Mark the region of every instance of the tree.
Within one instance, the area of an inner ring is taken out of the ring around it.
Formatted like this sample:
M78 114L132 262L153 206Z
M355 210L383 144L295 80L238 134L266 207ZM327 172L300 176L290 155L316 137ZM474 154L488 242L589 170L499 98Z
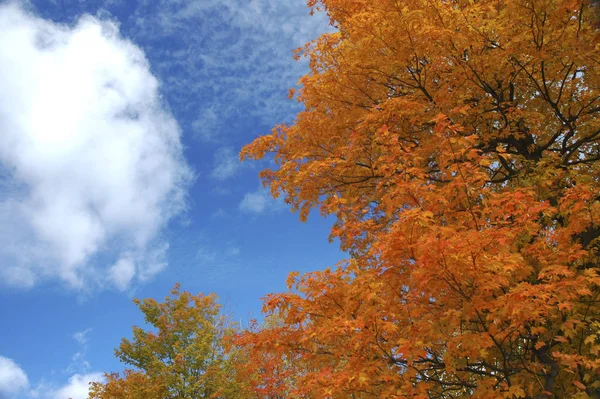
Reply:
M236 379L234 363L238 358L234 347L226 354L223 347L223 339L233 334L234 326L220 312L220 306L215 295L193 295L185 291L181 292L177 284L163 303L148 299L134 301L143 313L146 321L152 328L148 330L133 326L133 340L123 339L115 354L121 361L132 368L126 369L123 375L116 373L106 374L107 383L93 383L89 399L163 399L240 398L244 397L245 387Z
M331 234L351 256L345 264L333 269L290 278L290 292L272 295L264 302L267 313L279 315L284 325L248 334L244 339L250 350L271 354L270 363L286 356L307 366L295 376L295 394L318 398L377 397L447 398L581 398L597 396L600 389L600 285L598 252L600 248L600 40L597 8L588 0L310 0L308 5L326 10L337 32L323 35L297 52L310 59L310 73L300 80L301 88L295 97L305 106L291 125L281 125L244 148L241 157L259 159L273 153L276 167L261 174L274 195L282 195L304 220L312 209L338 217Z

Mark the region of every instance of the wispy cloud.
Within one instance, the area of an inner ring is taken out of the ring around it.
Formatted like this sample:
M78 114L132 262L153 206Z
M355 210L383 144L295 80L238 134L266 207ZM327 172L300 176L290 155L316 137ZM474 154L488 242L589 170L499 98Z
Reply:
M276 212L285 209L285 204L281 197L276 199L272 197L268 189L261 187L255 191L246 193L239 205L239 209L243 212L247 213L260 214L268 212Z
M221 181L226 180L235 176L241 168L241 163L236 152L230 147L222 147L215 152L213 162L213 168L211 172L211 177Z
M267 0L139 0L131 17L123 22L123 29L144 47L148 49L154 69L166 81L168 98L186 125L200 140L226 142L231 135L244 133L243 123L254 121L267 126L290 118L298 109L298 104L287 100L287 92L306 71L306 64L293 61L292 51L330 29L326 15L320 14L310 17L305 0L272 1ZM106 5L106 9L110 11L112 6Z
M221 218L232 217L228 213L221 208L218 208L217 210L213 212L210 216L211 219Z
M6 283L30 287L42 278L57 278L78 289L85 289L92 285L113 284L121 290L132 281L147 278L164 268L166 245L158 236L169 220L183 209L187 185L191 178L191 173L183 158L178 124L161 102L158 81L152 74L144 53L133 43L121 37L117 25L85 15L72 27L49 22L26 12L13 2L0 5L0 168L0 260L6 265L0 273Z
M88 372L91 366L89 361L87 360L88 342L89 340L88 335L92 329L89 328L82 331L77 332L73 334L73 338L77 343L79 347L77 351L71 358L71 362L65 371L70 374L79 373L84 372L82 373Z
M202 279L213 280L213 281L220 280L229 279L233 276L240 276L244 271L244 262L247 256L242 254L242 251L236 242L224 240L217 236L202 233L198 236L190 243L195 249L195 259L189 262ZM182 276L186 275L184 270Z
M89 340L88 335L92 329L88 328L82 331L79 331L73 334L73 339L80 345L86 348Z
M204 245L199 248L196 253L196 258L201 265L206 266L212 266L216 264L230 263L238 261L241 253L240 249L234 246L228 246L224 248L219 248L219 249Z

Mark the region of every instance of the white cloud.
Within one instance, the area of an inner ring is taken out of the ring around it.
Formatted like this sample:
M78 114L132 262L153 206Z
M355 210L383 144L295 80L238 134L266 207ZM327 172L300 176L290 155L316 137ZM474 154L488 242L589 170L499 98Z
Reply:
M114 284L117 288L123 291L128 287L131 281L134 277L136 273L136 266L134 261L131 258L125 257L118 260L115 264L110 267L109 272L109 278Z
M76 374L70 377L67 384L53 391L48 395L42 397L50 399L65 399L69 398L74 399L87 399L91 382L99 382L104 381L103 373L95 372L94 373L82 374Z
M267 205L269 200L268 193L261 191L252 192L245 195L239 206L242 211L254 213L263 213Z
M24 371L12 360L6 357L0 356L0 398L5 399L10 399L12 396L25 389L29 386L28 378Z
M262 187L253 192L246 193L239 205L240 210L247 213L261 214L270 211L279 211L285 208L285 205L281 197L277 199L272 197L268 189Z
M145 280L164 268L167 243L159 239L159 234L171 218L183 209L187 185L191 179L191 173L183 158L178 124L161 103L158 84L143 53L137 46L121 37L116 24L84 15L73 28L56 24L27 13L15 3L0 4L0 170L0 260L4 265L0 274L6 283L30 287L42 278L57 278L78 289L110 283L123 290L133 280ZM110 258L117 259L107 274L105 269Z
M241 167L241 163L236 152L230 147L223 147L218 149L215 153L213 161L213 168L211 172L211 177L222 181L235 176Z

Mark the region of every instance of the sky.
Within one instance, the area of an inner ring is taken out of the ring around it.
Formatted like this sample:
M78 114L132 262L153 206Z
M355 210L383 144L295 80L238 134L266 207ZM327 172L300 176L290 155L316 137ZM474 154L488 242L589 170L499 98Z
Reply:
M285 289L285 278L290 271L305 272L331 266L344 257L336 243L327 242L332 221L316 214L303 224L282 200L272 198L257 176L270 160L238 162L240 148L278 123L291 122L301 106L286 94L308 70L306 61L295 62L291 51L331 29L325 14L310 16L304 0L0 0L0 399L86 399L88 382L101 379L103 373L123 369L112 353L123 337L130 337L132 325L143 325L143 317L132 302L132 298L164 298L176 282L192 293L217 293L226 312L243 325L260 314L262 296Z

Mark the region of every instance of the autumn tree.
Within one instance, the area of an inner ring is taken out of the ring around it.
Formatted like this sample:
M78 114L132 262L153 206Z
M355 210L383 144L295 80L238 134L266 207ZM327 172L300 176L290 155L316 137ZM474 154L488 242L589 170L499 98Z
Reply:
M133 326L133 339L123 339L115 354L128 367L123 374L113 373L105 375L106 383L92 383L89 399L189 399L212 398L245 398L245 387L235 376L234 362L238 360L235 348L231 348L229 353L225 353L223 345L225 338L234 332L234 325L222 315L215 295L193 295L185 291L181 292L178 284L161 304L154 299L134 300L145 317L145 322L151 326L149 330Z
M306 366L294 378L295 395L317 398L596 398L600 389L600 270L600 37L596 3L584 0L309 0L309 6L326 10L337 32L325 34L297 52L310 60L310 72L300 80L301 88L295 95L304 107L292 124L278 126L243 149L242 157L260 159L272 153L277 167L262 172L263 181L306 219L311 209L338 217L331 234L352 257L344 264L332 269L289 278L290 292L271 295L265 302L266 311L283 319L283 325L246 334L241 341L273 366L287 358Z

